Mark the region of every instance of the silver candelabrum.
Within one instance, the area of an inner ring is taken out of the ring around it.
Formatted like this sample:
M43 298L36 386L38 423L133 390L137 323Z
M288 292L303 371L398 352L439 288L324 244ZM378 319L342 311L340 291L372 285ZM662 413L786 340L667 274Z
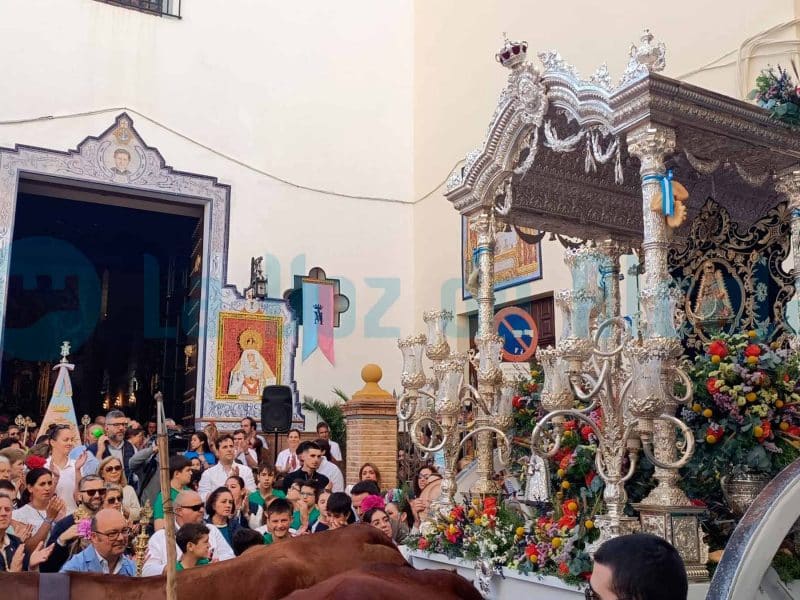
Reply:
M513 382L503 380L500 364L500 351L503 339L498 336L476 336L477 352L468 354L452 353L446 335L446 327L453 317L449 311L439 310L424 313L423 318L428 330L428 335L420 334L401 339L397 342L403 358L401 381L404 391L398 402L397 412L400 420L408 423L412 441L419 450L429 456L439 452L443 452L444 464L441 494L431 507L431 513L438 511L446 514L453 507L456 491L456 465L460 451L471 438L477 438L476 452L478 480L471 492L481 494L496 493L496 486L492 480L493 468L493 452L491 437L496 437L501 462L505 463L510 453L510 443L505 432L513 422L512 412ZM479 383L486 389L480 390L463 381L468 361L477 370ZM424 356L432 362L433 378L425 373ZM490 445L480 443L482 438L490 441Z
M642 295L641 339L631 337L631 321L620 316L619 293L619 258L623 250L611 241L597 246L589 245L567 250L565 261L572 272L573 288L558 293L556 301L564 316L565 330L556 348L540 349L537 355L546 374L540 403L547 414L535 426L531 440L533 450L543 457L553 457L562 446L565 419L574 419L591 428L597 439L596 468L605 485L603 495L606 512L595 519L601 532L600 541L640 529L639 520L623 514L628 499L624 484L635 474L641 451L656 466L659 485L670 505L686 496L676 487L677 471L688 462L694 452L694 438L688 426L673 415L677 404L691 402L692 383L678 362L682 350L676 334L675 314L682 295L665 283ZM672 436L656 435L656 430L670 428ZM680 432L681 442L676 444L675 430ZM599 417L591 418L591 413L598 409Z

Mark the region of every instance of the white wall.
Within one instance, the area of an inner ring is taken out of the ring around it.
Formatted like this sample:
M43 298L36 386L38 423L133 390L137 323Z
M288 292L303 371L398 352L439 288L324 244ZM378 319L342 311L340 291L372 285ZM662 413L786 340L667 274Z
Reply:
M301 393L328 399L334 385L351 392L361 388L360 367L371 361L384 367L384 383L391 390L400 375L394 331L388 341L375 326L411 329L413 258L409 250L413 236L410 200L413 186L412 7L410 2L377 3L353 0L334 3L280 3L257 0L184 0L183 19L162 18L90 0L0 0L0 46L5 57L0 121L84 112L109 107L128 107L144 142L159 149L173 168L215 176L232 187L228 276L241 290L249 281L250 256L271 254L269 292L274 297L293 285L293 276L320 265L330 277L341 277L352 308L343 318L335 369L317 352L304 363L298 357L296 374ZM104 132L119 111L102 115L0 126L0 145L28 144L63 150L72 148L86 136ZM403 202L352 199L294 188L242 166L145 119L143 115L218 152L293 182L346 194L397 199ZM368 278L394 279L402 292L379 321L368 316L385 291Z

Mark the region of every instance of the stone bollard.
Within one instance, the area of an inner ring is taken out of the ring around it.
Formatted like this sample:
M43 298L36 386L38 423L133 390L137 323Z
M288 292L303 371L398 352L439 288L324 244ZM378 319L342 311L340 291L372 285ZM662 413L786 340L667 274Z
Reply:
M397 474L397 455L398 421L396 411L396 402L392 394L381 388L378 382L382 379L382 369L376 364L367 364L362 369L361 376L365 384L361 390L353 394L352 398L343 405L347 434L346 457L346 483L351 484L358 482L359 468L366 462L372 463L380 470L382 491L396 486Z

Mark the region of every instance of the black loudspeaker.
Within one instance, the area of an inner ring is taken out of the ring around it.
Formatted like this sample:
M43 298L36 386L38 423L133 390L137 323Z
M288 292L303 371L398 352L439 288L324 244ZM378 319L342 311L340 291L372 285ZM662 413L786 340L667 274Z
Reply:
M288 432L292 425L293 407L293 400L291 388L281 385L271 385L265 387L262 394L261 417L261 427L264 432L277 434Z

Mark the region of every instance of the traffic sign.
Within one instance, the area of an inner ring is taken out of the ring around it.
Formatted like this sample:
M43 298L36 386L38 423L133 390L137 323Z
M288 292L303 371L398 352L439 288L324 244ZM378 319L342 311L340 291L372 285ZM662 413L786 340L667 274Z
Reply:
M494 322L495 330L504 340L502 351L502 359L509 362L522 362L530 360L536 350L538 342L538 329L534 320L530 314L524 310L516 307L510 307L501 310L495 315Z

